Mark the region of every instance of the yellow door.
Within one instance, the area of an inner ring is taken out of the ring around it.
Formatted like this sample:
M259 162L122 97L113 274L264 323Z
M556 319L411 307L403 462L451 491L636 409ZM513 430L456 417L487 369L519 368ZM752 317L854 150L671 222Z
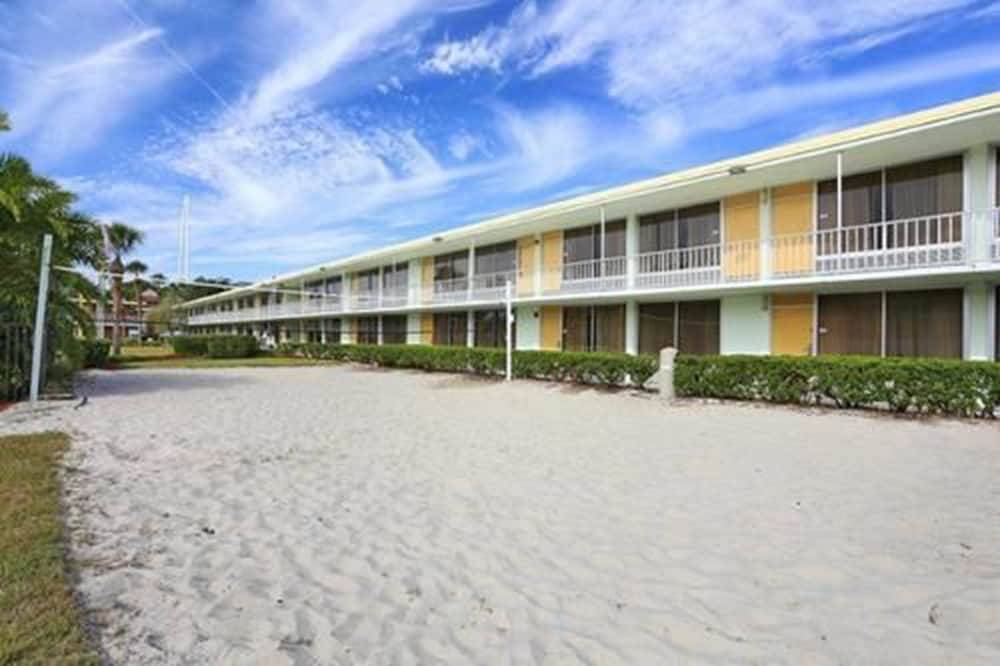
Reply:
M772 234L774 238L771 248L771 260L773 275L793 275L808 274L814 271L815 261L813 229L813 201L814 183L810 181L774 188L772 204Z
M729 197L724 200L724 216L725 224L724 235L726 243L723 249L724 258L723 263L725 277L729 279L755 279L759 273L760 199L758 192L750 192Z
M555 231L543 234L543 289L547 291L557 291L560 287L561 283L563 252L563 231Z
M771 343L771 354L792 355L809 355L812 351L814 316L814 298L812 294L774 294L771 299L772 324Z
M562 349L562 308L559 306L543 306L541 309L541 349L559 351Z
M528 296L534 294L535 288L535 262L537 250L534 236L529 236L518 240L518 285L517 294L520 296Z

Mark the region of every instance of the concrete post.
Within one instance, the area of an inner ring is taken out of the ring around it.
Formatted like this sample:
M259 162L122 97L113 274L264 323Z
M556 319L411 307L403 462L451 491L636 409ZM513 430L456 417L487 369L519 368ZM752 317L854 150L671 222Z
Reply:
M675 400L674 374L674 364L677 351L675 348L669 347L661 350L660 355L660 368L657 377L661 401L669 405Z
M638 271L638 258L640 250L639 245L639 223L637 214L630 214L626 220L626 260L627 282L628 289L633 289L636 284L636 278Z
M639 346L639 307L637 301L631 299L626 302L625 319L625 349L626 353L634 355L638 354Z

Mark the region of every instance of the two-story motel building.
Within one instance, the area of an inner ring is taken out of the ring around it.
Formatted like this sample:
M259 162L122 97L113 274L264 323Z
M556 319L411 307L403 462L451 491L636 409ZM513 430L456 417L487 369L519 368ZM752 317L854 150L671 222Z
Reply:
M650 352L672 345L687 353L858 354L997 359L1000 304L1000 92L509 214L266 280L186 303L190 329L200 333L250 333L278 341L493 346L505 345L504 292L510 282L515 313L514 340L517 349Z

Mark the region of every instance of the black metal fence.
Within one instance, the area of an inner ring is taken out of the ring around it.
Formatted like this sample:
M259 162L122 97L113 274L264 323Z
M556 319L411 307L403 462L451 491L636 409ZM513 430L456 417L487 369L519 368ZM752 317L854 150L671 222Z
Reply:
M0 401L17 401L28 397L30 386L32 347L32 328L19 323L8 323L0 322Z

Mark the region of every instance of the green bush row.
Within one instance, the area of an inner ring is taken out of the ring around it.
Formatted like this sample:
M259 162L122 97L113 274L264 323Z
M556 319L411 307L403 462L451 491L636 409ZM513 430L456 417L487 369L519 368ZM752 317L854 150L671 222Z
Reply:
M245 335L213 335L209 336L175 336L170 338L170 342L176 354L184 356L207 356L211 358L246 358L254 356L259 350L258 341L253 336Z
M414 368L427 371L458 372L500 376L505 373L505 351L501 349L457 347L437 347L417 345L347 345L312 343L284 343L277 348L279 354L355 362L386 367ZM657 370L656 358L613 353L585 353L534 351L515 351L512 360L512 373L516 377L609 386L633 385L642 386Z
M82 366L85 368L101 368L106 365L109 357L111 346L111 341L104 339L80 339L79 346Z
M740 400L760 400L777 403L811 405L828 405L844 408L887 409L896 412L993 418L1000 404L1000 363L931 359L834 356L816 357L757 356L681 356L676 361L674 382L677 395Z

